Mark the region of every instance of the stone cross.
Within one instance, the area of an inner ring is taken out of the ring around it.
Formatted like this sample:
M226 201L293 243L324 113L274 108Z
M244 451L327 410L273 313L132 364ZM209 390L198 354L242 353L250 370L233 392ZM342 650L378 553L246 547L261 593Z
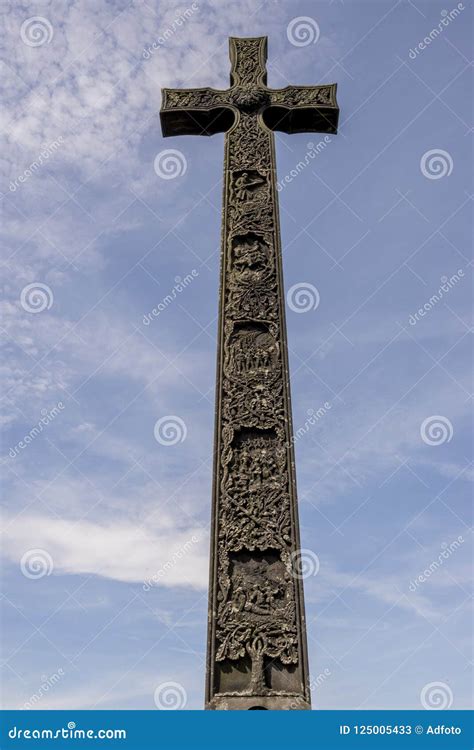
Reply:
M276 90L266 87L267 37L252 38L230 38L231 86L226 91L209 88L164 89L161 116L163 136L225 134L224 180L214 462L207 662L206 708L230 710L309 709L311 704L308 670L293 444L277 192L274 131L337 133L336 84L317 86L290 86Z

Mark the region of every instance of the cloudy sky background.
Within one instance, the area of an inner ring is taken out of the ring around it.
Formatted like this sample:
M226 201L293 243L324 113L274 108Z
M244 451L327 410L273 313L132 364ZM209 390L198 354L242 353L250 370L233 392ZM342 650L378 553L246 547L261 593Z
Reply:
M223 137L162 139L158 116L161 86L228 86L228 36L269 35L269 86L338 82L341 132L279 193L286 290L300 282L318 289L320 306L303 313L287 307L294 425L306 431L296 443L302 546L319 559L319 571L305 580L313 702L319 708L419 708L423 687L441 681L443 698L456 709L470 705L470 604L472 468L470 438L470 240L471 236L470 7L466 6L423 51L409 55L457 4L410 2L197 1L184 24L172 22L192 4L168 2L7 2L2 80L7 107L2 112L4 298L2 303L3 491L2 705L18 709L41 691L37 708L155 708L156 689L171 680L183 687L183 707L199 709L203 704ZM279 179L289 175L320 135L276 135ZM187 169L176 179L162 179L153 168L156 155L177 148ZM154 437L155 422L169 414L183 421L180 443L165 446ZM145 317L189 274L193 280L146 326ZM454 273L459 280L413 324L413 316ZM306 16L314 39L289 39L288 24ZM56 413L25 448L19 443L56 406ZM442 429L423 441L419 428L433 416ZM425 582L409 585L438 559L443 561ZM50 156L31 174L27 170L54 141ZM307 419L326 402L330 406L314 426ZM38 16L42 38L31 34L27 21ZM61 678L47 692L39 686L58 672ZM159 584L145 591L142 584L155 574Z

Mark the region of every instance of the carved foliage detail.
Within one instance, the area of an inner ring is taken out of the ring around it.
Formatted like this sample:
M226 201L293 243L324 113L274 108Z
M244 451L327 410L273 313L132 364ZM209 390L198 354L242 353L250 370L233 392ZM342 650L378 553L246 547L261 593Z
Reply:
M224 280L223 287L224 321L220 403L220 450L218 480L217 585L218 593L215 617L216 661L251 659L249 694L261 694L272 690L266 683L265 664L267 659L277 659L283 664L297 664L299 648L295 582L289 571L289 560L294 547L291 506L293 493L291 469L288 465L287 446L288 403L285 389L280 321L280 295L277 255L279 244L273 178L274 163L271 136L249 112L241 112L238 124L226 137L226 204L224 232Z
M277 91L273 91L271 97L272 104L281 104L288 107L299 106L335 106L335 87L330 85L328 86L317 86L301 87L293 86Z
M233 77L238 76L239 85L256 88L257 79L265 73L265 64L260 55L261 47L261 39L256 38L252 39L233 39L233 45L234 49L232 73Z
M228 574L225 584L227 590L220 603L217 635L219 646L216 656L217 662L227 658L233 660L249 655L251 659L252 669L250 684L247 692L251 694L264 694L267 690L264 673L264 657L277 658L284 664L297 663L298 657L295 623L295 603L289 573L277 552L268 549L265 553L244 552L230 555L228 559Z
M174 108L187 109L205 109L230 104L230 96L228 90L215 90L208 88L200 89L182 89L166 90L166 97L164 103L164 109Z

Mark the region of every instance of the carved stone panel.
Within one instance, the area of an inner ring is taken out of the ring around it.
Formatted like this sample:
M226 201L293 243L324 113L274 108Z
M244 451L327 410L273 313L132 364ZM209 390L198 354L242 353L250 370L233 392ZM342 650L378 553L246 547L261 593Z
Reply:
M290 411L281 278L280 243L277 220L273 136L244 113L226 138L226 180L223 239L221 319L222 325L216 452L214 551L214 594L211 601L211 623L209 708L222 708L235 706L251 708L257 699L269 708L309 707L305 653L301 583L291 572L291 558L298 546L295 485L291 455Z
M299 547L299 536L294 469L288 366L276 183L274 131L336 133L339 110L336 101L336 85L314 86L289 86L275 91L267 86L266 65L267 37L230 39L231 85L227 90L206 89L164 90L161 120L164 135L209 134L225 132L224 185L218 369L216 395L216 413L206 707L212 709L310 709L302 582L291 571L291 559Z

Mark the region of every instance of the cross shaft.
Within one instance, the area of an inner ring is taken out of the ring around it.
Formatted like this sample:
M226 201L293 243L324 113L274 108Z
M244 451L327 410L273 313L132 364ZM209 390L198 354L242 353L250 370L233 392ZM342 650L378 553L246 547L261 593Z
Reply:
M161 121L164 135L198 134L203 136L225 131L224 186L217 376L206 699L206 709L307 709L311 707L309 683L296 489L276 177L274 131L336 133L339 110L335 100L336 86L290 86L276 91L266 87L266 37L243 39L230 38L231 87L223 91L207 88L179 90L164 88Z

